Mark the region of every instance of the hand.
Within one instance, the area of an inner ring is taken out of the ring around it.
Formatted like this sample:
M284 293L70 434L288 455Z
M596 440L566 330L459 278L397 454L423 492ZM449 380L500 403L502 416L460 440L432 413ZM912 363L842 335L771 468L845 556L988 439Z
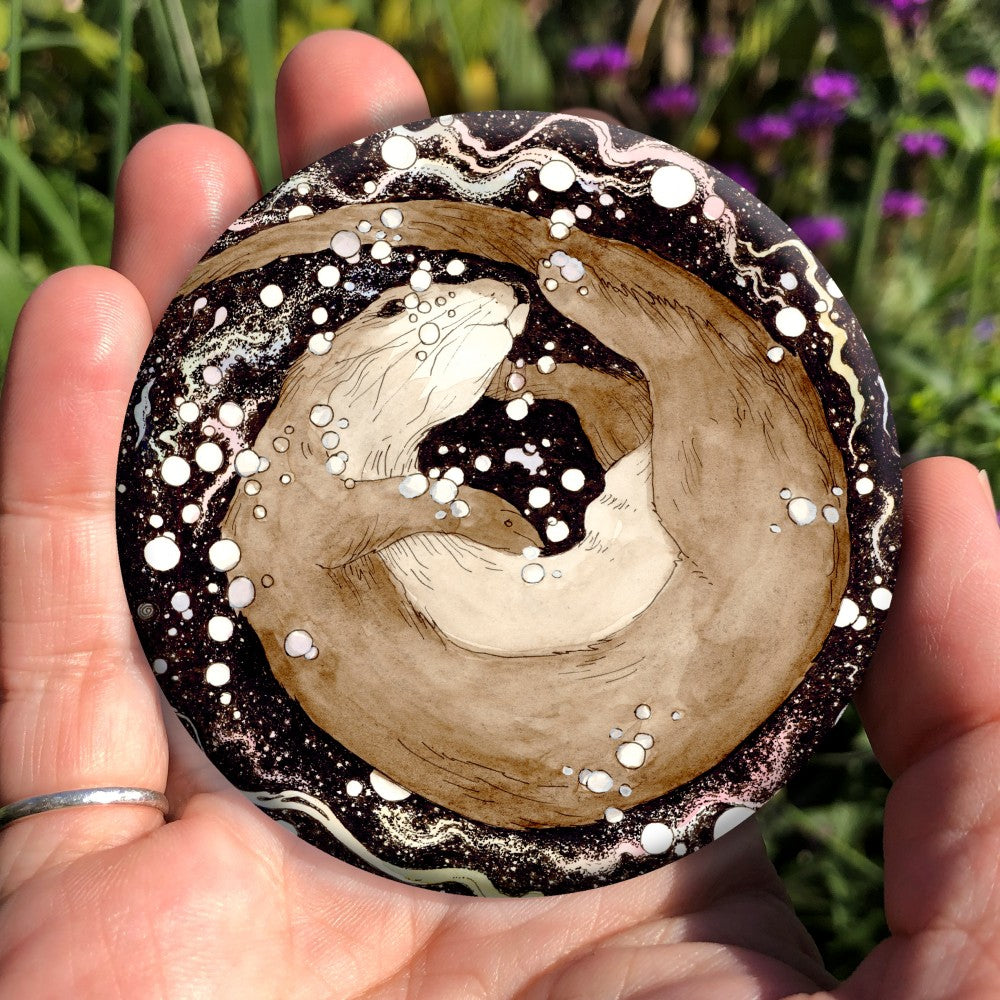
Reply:
M68 810L23 819L0 836L0 995L19 998L346 997L774 997L830 990L842 997L982 996L994 989L1000 942L1000 531L972 467L951 458L918 463L906 475L906 552L891 623L860 698L874 747L895 781L886 816L886 911L894 935L837 989L789 905L752 822L680 863L617 886L561 898L489 901L465 899L394 884L327 857L257 811L209 765L162 703L131 625L115 556L114 475L121 421L135 372L155 321L206 245L258 196L258 181L246 156L220 133L177 125L142 140L125 165L119 189L113 270L83 267L54 276L33 295L19 322L2 407L2 442L0 802L61 789L111 784L164 788L173 808L166 820L149 808L122 806ZM353 33L329 33L310 38L290 55L278 79L279 138L286 172L379 128L425 116L426 101L410 69L384 44Z

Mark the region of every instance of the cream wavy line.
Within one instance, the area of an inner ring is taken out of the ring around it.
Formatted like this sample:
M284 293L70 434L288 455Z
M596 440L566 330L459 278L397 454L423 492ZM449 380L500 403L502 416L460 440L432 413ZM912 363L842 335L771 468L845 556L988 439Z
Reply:
M254 804L264 809L299 812L310 817L321 825L343 845L372 868L399 881L415 885L429 886L452 882L467 888L477 896L493 898L505 897L506 894L497 889L485 874L469 869L408 869L380 859L351 834L325 803L309 794L292 790L278 793L243 791L244 795ZM528 896L543 895L532 891Z

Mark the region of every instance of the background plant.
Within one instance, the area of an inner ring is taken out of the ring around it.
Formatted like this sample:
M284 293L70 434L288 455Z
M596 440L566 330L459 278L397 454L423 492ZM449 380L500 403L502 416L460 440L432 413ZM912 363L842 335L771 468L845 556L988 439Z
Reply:
M907 458L945 452L967 457L1000 480L1000 240L997 232L1000 106L996 59L1000 49L1000 6L991 0L408 0L0 0L0 61L3 116L0 131L0 368L20 306L34 285L64 265L108 261L115 180L129 146L147 131L172 121L192 120L223 129L252 151L267 189L279 178L272 100L274 75L285 52L316 29L351 27L375 33L402 50L424 81L434 113L492 108L592 106L615 115L632 127L667 139L717 164L761 197L817 250L858 312L882 366ZM881 903L881 813L887 786L853 713L849 713L818 756L762 816L772 856L833 971L844 975L885 931Z

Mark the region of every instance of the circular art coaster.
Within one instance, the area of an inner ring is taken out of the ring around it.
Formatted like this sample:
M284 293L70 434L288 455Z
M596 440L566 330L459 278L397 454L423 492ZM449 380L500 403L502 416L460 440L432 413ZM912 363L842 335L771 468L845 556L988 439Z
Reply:
M140 637L168 700L216 765L253 801L328 853L403 882L484 896L567 892L634 877L703 846L747 817L786 781L841 713L873 648L891 598L900 536L898 455L885 389L860 329L835 284L788 227L735 183L677 148L612 125L565 115L490 113L443 117L377 134L331 154L282 183L224 232L171 303L141 367L125 421L118 472L118 531L123 574Z

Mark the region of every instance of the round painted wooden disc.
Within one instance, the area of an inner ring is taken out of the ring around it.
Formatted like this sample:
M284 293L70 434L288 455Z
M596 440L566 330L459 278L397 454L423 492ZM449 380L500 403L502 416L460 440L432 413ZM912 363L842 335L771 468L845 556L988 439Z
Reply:
M853 314L815 257L768 209L719 172L669 145L614 126L570 116L499 112L438 118L378 134L331 154L282 183L224 232L172 301L141 367L125 421L119 464L118 531L123 574L140 637L168 700L214 763L255 803L329 853L392 878L437 889L487 895L567 892L634 877L703 846L747 817L785 782L840 714L873 650L892 595L900 535L898 454L884 386Z

